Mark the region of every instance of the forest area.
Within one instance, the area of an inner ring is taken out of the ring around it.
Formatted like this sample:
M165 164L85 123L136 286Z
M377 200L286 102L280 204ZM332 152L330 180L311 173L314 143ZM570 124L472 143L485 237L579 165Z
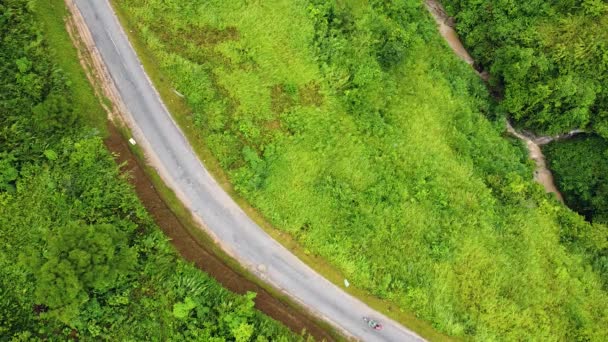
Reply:
M541 134L560 134L576 129L583 129L588 133L570 142L555 142L546 148L549 164L568 205L592 222L608 223L605 212L608 201L608 184L605 173L608 154L608 45L608 2L600 0L527 1L516 4L510 1L483 2L467 0L446 0L442 1L449 13L455 17L456 28L480 68L490 72L490 85L502 97L496 110L514 119L516 124L522 128Z
M498 104L471 68L456 58L439 36L435 24L420 1L300 1L276 0L260 2L240 1L123 0L113 2L155 63L154 70L185 98L191 111L176 120L197 128L190 141L201 141L213 154L236 190L279 230L289 233L309 252L321 256L339 270L355 285L431 323L435 329L450 335L475 340L608 340L608 228L601 221L590 223L543 191L532 179L533 168L522 145L504 135L504 115L513 116L521 125L552 133L576 127L593 127L601 135L604 93L600 86L606 74L586 69L586 77L570 75L571 89L545 95L546 106L566 106L574 117L556 116L538 109L538 115L519 110L532 104L528 91L516 88ZM542 77L543 64L534 75L524 65L504 62L532 80ZM586 82L588 74L591 81L583 94L571 94L577 82ZM603 33L594 21L580 39L595 39L591 32ZM592 51L586 54L589 63L606 63ZM578 63L571 72L583 72L584 67ZM497 88L508 88L494 78ZM547 98L562 99L551 104ZM588 191L577 186L573 191Z
M112 341L147 340L248 341L301 341L306 340L254 309L254 293L235 295L180 257L143 207L127 178L102 142L106 132L106 116L81 68L76 51L65 29L64 17L67 13L63 1L35 0L4 0L0 5L0 341L108 340Z

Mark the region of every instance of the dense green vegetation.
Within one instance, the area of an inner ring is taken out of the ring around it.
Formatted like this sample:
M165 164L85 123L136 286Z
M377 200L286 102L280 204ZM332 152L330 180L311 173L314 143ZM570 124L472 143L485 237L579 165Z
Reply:
M466 0L446 0L442 2L457 21L456 28L463 38L465 44L479 65L491 73L490 82L505 95L499 107L525 127L549 134L561 133L576 128L590 129L608 139L608 27L608 2L600 0L570 0L550 1L536 0L515 2L506 0L488 1Z
M467 65L457 60L439 38L435 26L419 1L227 1L127 0L114 3L129 17L161 71L185 97L192 110L189 119L228 174L235 188L278 228L290 233L307 249L326 258L355 284L429 321L441 332L483 340L606 340L608 319L608 246L606 225L591 225L544 193L531 179L532 170L521 147L501 137L504 125L495 113L485 87Z
M253 294L238 296L224 289L212 279L178 257L169 243L146 212L101 140L98 129L89 128L89 122L102 125L104 116L75 58L57 63L54 58L76 55L63 28L64 2L9 0L0 3L0 247L0 340L62 340L71 339L123 341L128 340L281 341L302 339L253 309Z
M562 133L575 128L583 128L600 136L580 137L571 142L553 143L546 151L560 189L563 193L568 205L594 222L606 222L606 205L608 201L608 184L606 178L606 150L608 129L608 2L596 0L542 1L538 0L515 3L508 1L497 1L485 2L466 0L445 0L446 9L456 18L456 28L463 38L465 44L481 68L487 69L491 75L490 83L502 94L499 109L516 120L519 125L538 132L551 134Z
M608 223L608 143L603 139L597 136L580 136L571 140L549 144L544 150L558 185L569 207L583 214L592 222Z

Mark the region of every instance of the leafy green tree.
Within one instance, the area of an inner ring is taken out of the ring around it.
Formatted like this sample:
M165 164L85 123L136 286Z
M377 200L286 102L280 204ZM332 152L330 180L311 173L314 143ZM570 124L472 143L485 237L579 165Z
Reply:
M70 222L69 224L46 232L42 252L38 250L31 250L29 255L25 259L25 264L36 278L36 301L47 306L51 310L50 314L57 316L60 320L68 324L77 316L82 304L88 301L91 295L102 295L125 284L128 280L135 265L137 256L135 250L129 247L127 235L110 224L90 225L83 225L77 222Z
M5 152L0 154L0 191L14 190L14 183L18 176L18 172L13 164L15 160L14 156Z
M183 319L187 317L193 309L197 306L195 302L193 301L191 297L186 297L184 301L184 302L175 303L173 306L173 314L176 318Z
M608 223L608 142L597 136L582 136L571 140L552 143L545 148L545 152L559 188L565 197L567 205L594 222Z
M442 2L456 19L456 27L478 63L491 73L490 82L501 96L501 110L516 119L520 125L543 133L556 134L579 128L588 129L606 137L605 127L607 123L606 110L608 64L605 56L608 51L608 16L604 15L608 9L608 3L600 0L557 1L551 2L536 0L515 3L504 0L485 2L473 0L447 0Z

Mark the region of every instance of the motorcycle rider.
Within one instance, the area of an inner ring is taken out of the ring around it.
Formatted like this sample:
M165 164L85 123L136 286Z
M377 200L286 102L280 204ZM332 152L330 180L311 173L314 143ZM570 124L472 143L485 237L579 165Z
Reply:
M380 330L382 329L382 325L376 321L372 319L365 317L364 318L364 319L367 323L369 327L376 330Z

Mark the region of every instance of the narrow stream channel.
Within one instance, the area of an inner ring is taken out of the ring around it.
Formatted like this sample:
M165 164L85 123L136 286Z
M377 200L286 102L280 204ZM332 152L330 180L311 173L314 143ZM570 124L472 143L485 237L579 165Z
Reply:
M507 119L506 127L507 131L511 134L524 142L529 152L529 157L536 163L536 169L534 173L534 180L543 186L546 192L555 194L558 200L563 201L563 197L555 185L553 176L550 170L547 168L546 161L538 142L545 143L553 140L552 138L544 137L533 139L521 133L517 132ZM465 61L469 65L473 66L474 60L470 55L463 45L453 27L453 20L449 17L440 3L436 0L426 0L426 6L438 25L440 33L458 57ZM487 73L483 72L477 72L480 77L487 82ZM578 130L565 135L570 136L579 132Z

